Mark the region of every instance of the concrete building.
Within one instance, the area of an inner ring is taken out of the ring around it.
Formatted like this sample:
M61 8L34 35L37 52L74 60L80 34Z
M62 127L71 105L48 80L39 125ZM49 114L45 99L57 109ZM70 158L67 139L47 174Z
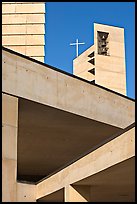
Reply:
M93 84L79 77L64 72L28 57L5 48L2 49L2 61L3 65L2 74L2 171L2 201L17 202L78 202L117 201L125 202L128 201L135 202L135 141L135 104L133 100L123 95L107 89L96 84Z
M45 52L44 48L45 44L45 3L43 2L2 2L2 42L3 46L23 54L30 57L38 60L44 62Z
M96 30L101 26L101 32L109 33L110 57L113 63L107 60L107 56L97 54L96 41L92 49L86 54L90 55L89 60L93 61L91 50L95 52L95 73L91 78L87 78L80 74L75 73L76 75L69 74L58 69L42 63L44 55L40 48L44 46L44 28L44 9L44 5L40 2L3 2L2 6L3 18L2 42L4 46L2 49L2 202L100 202L116 201L124 202L128 201L135 202L135 196L135 101L123 95L125 88L125 68L123 51L119 52L118 56L113 53L117 41L122 50L123 43L121 29L112 32L119 32L118 39L111 38L111 29L103 30L101 25L97 25ZM122 80L121 85L113 84L110 88L107 83L107 76L112 77L110 70L103 69L104 64L109 66L111 70L116 63L116 69L120 68L120 74L116 76ZM83 58L79 65L78 61L82 55L75 60L76 69L83 64L87 70L86 63L91 69L91 64ZM106 74L104 82L99 79L99 74ZM97 83L90 83L93 79ZM40 13L33 14L39 10ZM122 91L122 94L116 91ZM118 64L117 59L119 59L119 66Z
M88 49L79 56L73 61L73 66L74 74L87 80L100 85L108 88L115 91L123 94L126 95L126 76L125 57L125 53L124 32L124 28L122 28L106 25L94 23L94 44Z

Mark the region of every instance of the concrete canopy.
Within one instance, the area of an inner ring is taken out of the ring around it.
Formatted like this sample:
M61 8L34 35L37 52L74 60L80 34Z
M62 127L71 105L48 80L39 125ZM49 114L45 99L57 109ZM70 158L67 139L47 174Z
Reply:
M3 85L2 89L3 93L3 136L4 140L3 145L3 171L4 183L3 181L4 200L17 201L43 201L53 201L55 198L62 202L62 197L65 197L65 202L70 201L82 201L86 199L78 192L79 187L83 184L80 182L85 182L87 188L92 184L89 178L94 177L94 185L97 181L97 173L102 182L106 179L105 171L109 167L108 174L111 167L116 169L109 172L114 176L116 171L122 179L121 184L124 185L122 182L126 176L118 168L124 168L125 172L131 174L127 182L128 189L134 185L134 160L130 159L131 163L125 161L135 156L134 146L135 142L134 124L135 105L134 100L103 87L96 85L52 67L36 61L8 49L3 48L3 60L2 81ZM122 162L125 164L116 168L113 166ZM25 181L36 181L44 177L45 178L35 183L30 183ZM122 190L122 195L127 196ZM111 184L111 177L108 178ZM62 193L63 189L65 190L65 194ZM18 182L16 172L18 172ZM115 189L111 188L112 192ZM7 199L7 192L9 197ZM104 193L104 200L106 195Z
M49 175L86 152L97 145L98 145L111 136L128 125L134 122L134 102L127 97L124 96L89 83L86 81L74 76L52 68L49 66L31 59L22 55L5 48L3 48L3 92L14 95L19 98L18 143L18 179L33 181L37 181L42 178Z
M56 108L101 122L121 128L125 128L134 122L135 109L135 105L134 100L131 99L115 92L95 84L95 85L81 78L68 73L62 71L58 69L32 59L23 55L10 50L4 47L2 55L3 59L2 61L3 65L2 76L3 74L2 83L2 91L5 93L10 94L17 97L21 97L27 99Z
M44 197L65 187L65 201L75 201L75 196L77 197L76 201L99 201L101 200L106 201L107 194L109 197L109 201L124 201L128 200L133 201L134 199L134 193L135 163L134 159L135 155L135 124L127 129L124 129L122 133L116 138L111 140L95 150L86 155L77 161L64 168L58 172L47 178L38 183L36 187L37 191L37 199ZM96 187L100 190L96 193ZM102 191L102 193L99 192Z
M84 152L85 153L90 150L115 134L122 129L117 127L86 118L51 107L27 100L19 98L19 103L18 136L18 155L17 159L18 163L18 179L20 180L37 181L61 168L67 164L81 156Z
M135 198L135 182L134 184L135 176L135 157L133 157L129 159L119 163L111 167L110 167L103 171L72 184L72 187L87 200L90 202L120 202L134 202ZM37 200L37 202L64 202L64 189L60 189L60 190L54 192Z
M135 157L131 157L133 158L128 159L113 166L101 172L82 180L77 182L72 185L76 190L80 191L83 196L85 195L82 192L82 188L88 187L89 194L87 200L88 198L90 202L118 202L125 202L129 201L130 202L134 202L135 198Z

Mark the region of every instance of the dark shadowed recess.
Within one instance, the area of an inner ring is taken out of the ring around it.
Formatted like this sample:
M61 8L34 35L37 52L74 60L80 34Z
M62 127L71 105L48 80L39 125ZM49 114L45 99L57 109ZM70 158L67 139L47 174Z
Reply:
M27 100L25 99L19 98L19 108L18 133L17 156L17 179L21 181L25 181L36 182L43 178L48 176L79 157L83 154L96 146L120 131L123 129L116 127L100 122L90 119L52 107Z

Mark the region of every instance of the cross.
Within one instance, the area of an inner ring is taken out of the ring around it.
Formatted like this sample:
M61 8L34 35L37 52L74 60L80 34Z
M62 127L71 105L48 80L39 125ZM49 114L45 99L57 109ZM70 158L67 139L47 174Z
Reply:
M70 45L76 45L76 55L78 58L78 45L82 44L86 44L84 43L80 43L79 44L78 39L76 39L76 43L70 43Z

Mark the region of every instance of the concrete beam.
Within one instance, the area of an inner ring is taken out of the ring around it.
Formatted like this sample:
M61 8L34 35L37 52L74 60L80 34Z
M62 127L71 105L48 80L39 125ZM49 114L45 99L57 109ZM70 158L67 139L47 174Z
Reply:
M116 138L107 143L94 151L83 157L77 161L48 178L44 180L37 184L36 191L37 193L36 198L38 199L41 197L45 196L54 192L69 185L88 177L108 168L113 166L114 165L126 160L135 156L135 128L133 127Z
M123 128L127 127L134 122L135 118L135 103L127 98L120 95L107 90L98 86L87 83L83 80L81 80L77 77L70 77L69 74L65 74L59 71L41 63L37 63L30 59L21 55L15 53L6 49L2 51L3 63L2 79L2 83L3 92L11 94L16 96L25 98L31 100L63 110L98 121L118 127Z

